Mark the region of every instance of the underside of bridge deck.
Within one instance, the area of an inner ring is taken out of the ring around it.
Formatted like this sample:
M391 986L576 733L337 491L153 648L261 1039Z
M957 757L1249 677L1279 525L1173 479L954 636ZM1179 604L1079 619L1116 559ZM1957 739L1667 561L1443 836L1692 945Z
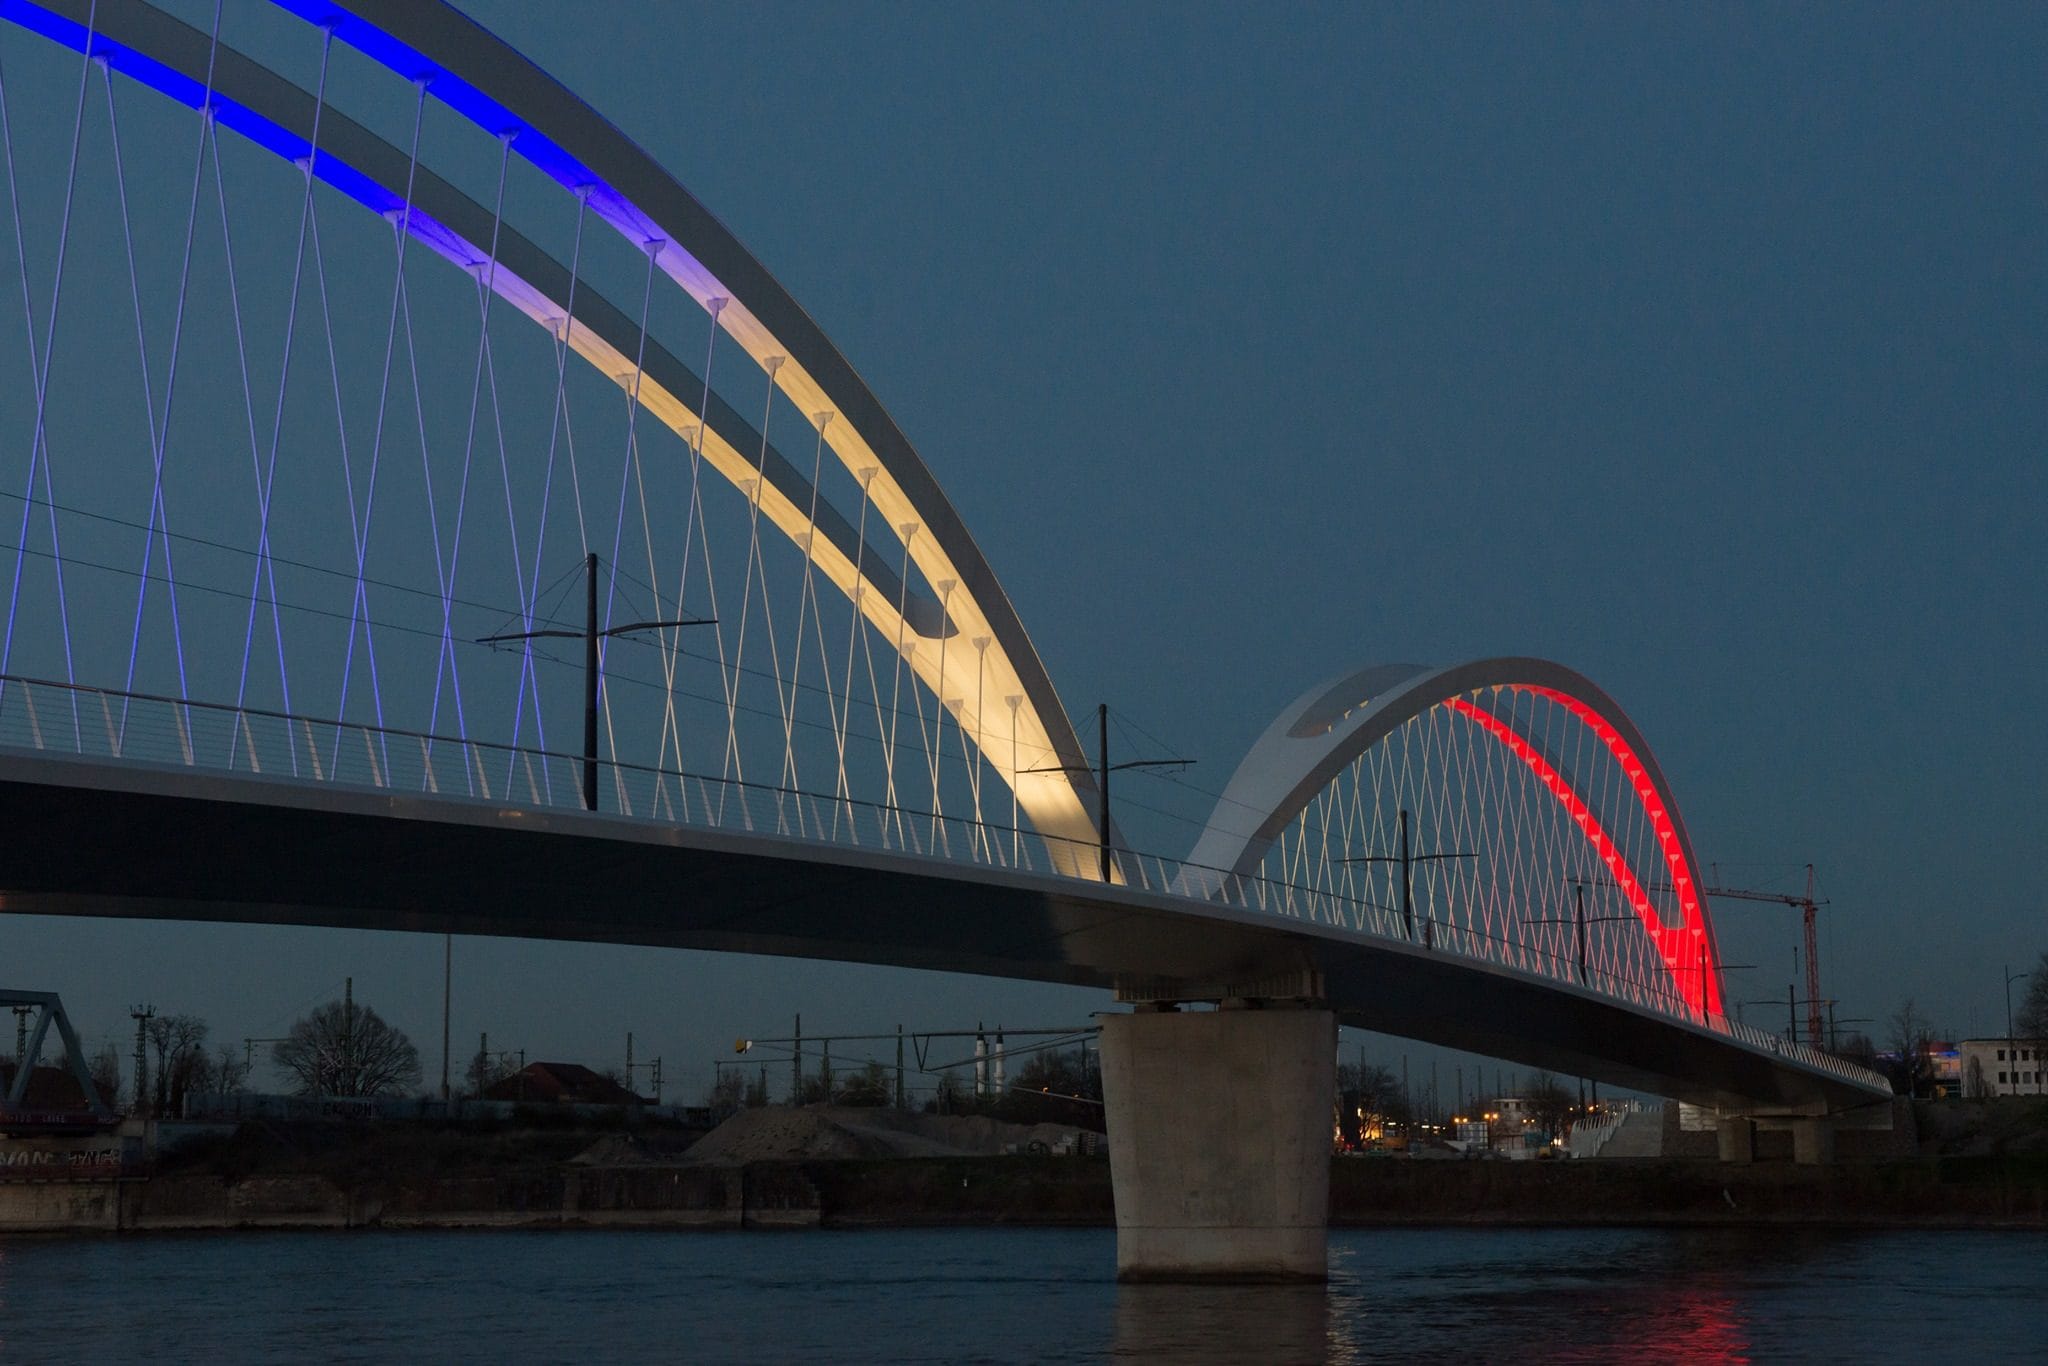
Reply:
M1580 989L1439 952L1178 897L790 839L462 800L10 753L0 760L0 907L11 912L245 922L603 942L828 959L1100 987L1144 979L1151 997L1208 1000L1260 993L1255 984L1306 971L1319 974L1339 1022L1732 1110L1831 1112L1870 1103L1859 1088L1679 1020L1646 1014Z

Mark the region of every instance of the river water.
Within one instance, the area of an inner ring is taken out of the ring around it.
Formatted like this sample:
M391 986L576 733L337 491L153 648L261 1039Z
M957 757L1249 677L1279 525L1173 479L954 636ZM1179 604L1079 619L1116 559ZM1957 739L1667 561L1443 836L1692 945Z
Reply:
M1110 1230L953 1229L723 1233L556 1231L286 1233L0 1240L0 1360L46 1362L154 1360L880 1362L1283 1362L1470 1359L1551 1361L2048 1360L2048 1233L1616 1229L1334 1230L1328 1287L1219 1288L1115 1285Z

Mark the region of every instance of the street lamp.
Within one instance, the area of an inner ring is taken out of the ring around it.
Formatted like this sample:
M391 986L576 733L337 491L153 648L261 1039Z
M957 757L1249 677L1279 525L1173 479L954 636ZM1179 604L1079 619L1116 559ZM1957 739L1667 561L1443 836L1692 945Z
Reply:
M2008 1029L2007 1036L2007 1051L2008 1075L2011 1079L2008 1083L2008 1094L2013 1094L2017 1085L2016 1052L2010 992L2011 983L2033 976L2032 971L2015 973L2005 966L2005 999Z

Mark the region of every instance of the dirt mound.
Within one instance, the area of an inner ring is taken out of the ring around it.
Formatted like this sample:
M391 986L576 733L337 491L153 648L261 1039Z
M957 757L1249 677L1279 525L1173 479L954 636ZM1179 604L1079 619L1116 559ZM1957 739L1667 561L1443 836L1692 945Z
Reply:
M730 1163L811 1157L932 1157L1000 1154L1013 1145L1022 1152L1036 1142L1048 1149L1062 1140L1072 1141L1076 1130L1055 1124L1015 1125L980 1116L934 1116L879 1109L815 1106L798 1109L776 1106L741 1110L690 1148L683 1160L695 1163Z
M698 1133L686 1130L603 1135L569 1160L572 1165L601 1166L659 1165L675 1162L700 1137Z

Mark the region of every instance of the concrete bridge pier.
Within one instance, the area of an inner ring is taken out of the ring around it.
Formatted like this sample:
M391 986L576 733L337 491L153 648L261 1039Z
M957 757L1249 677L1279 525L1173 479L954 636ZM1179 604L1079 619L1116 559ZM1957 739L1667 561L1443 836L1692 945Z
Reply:
M1859 1115L1771 1112L1720 1115L1717 1120L1718 1154L1722 1162L1743 1163L1755 1161L1759 1131L1791 1132L1792 1159L1796 1165L1831 1165L1837 1158L1837 1132L1842 1128L1883 1130L1892 1127L1890 1106Z
M1835 1127L1833 1121L1825 1116L1794 1119L1790 1125L1793 1139L1794 1161L1800 1165L1829 1165L1835 1161Z
M1309 991L1293 996L1217 996L1215 1010L1182 1010L1187 997L1143 999L1120 990L1120 998L1137 1001L1136 1012L1101 1016L1100 1051L1118 1233L1118 1276L1120 1280L1317 1281L1327 1279L1327 1228L1337 1030L1336 1015Z

